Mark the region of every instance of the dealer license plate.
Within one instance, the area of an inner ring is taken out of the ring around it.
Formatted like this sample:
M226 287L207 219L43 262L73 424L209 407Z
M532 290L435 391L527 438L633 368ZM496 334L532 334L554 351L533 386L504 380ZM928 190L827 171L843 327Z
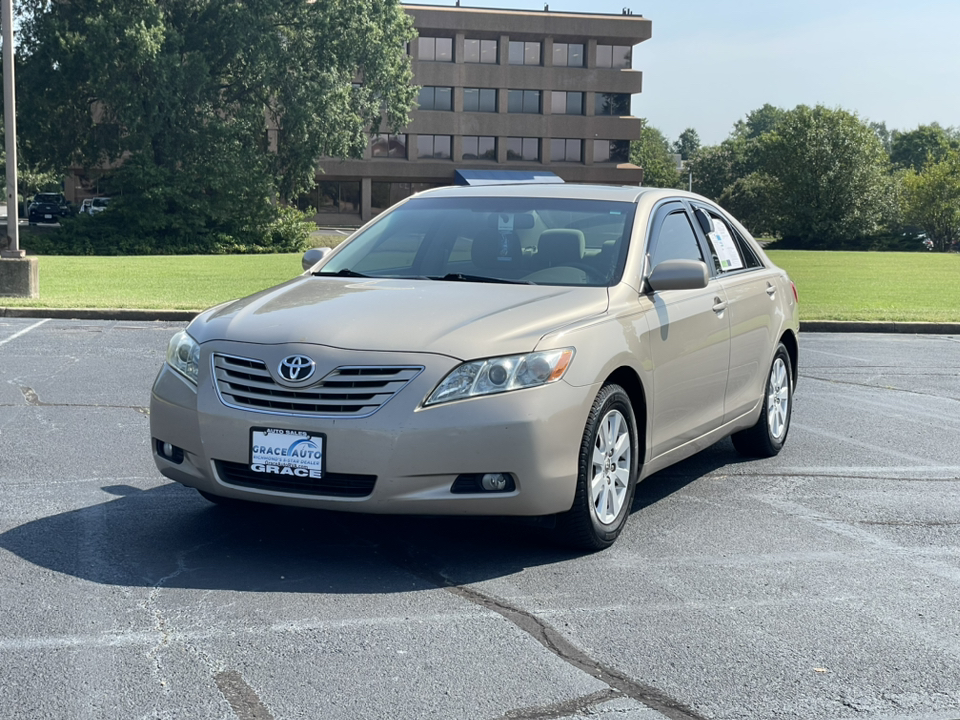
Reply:
M295 430L256 427L251 429L251 444L250 469L254 472L319 479L323 477L325 465L325 435Z

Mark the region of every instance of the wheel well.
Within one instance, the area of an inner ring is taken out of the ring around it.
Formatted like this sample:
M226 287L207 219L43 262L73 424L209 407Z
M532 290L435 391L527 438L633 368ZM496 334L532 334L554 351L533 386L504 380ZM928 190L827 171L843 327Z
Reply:
M641 382L635 371L629 367L623 366L611 373L606 380L605 384L613 383L622 387L630 398L637 424L637 430L639 442L640 458L640 467L645 462L646 434L646 406L645 393Z
M780 341L785 347L790 357L792 369L792 380L795 389L798 379L798 355L799 351L797 339L795 335L790 331L786 331L780 339Z

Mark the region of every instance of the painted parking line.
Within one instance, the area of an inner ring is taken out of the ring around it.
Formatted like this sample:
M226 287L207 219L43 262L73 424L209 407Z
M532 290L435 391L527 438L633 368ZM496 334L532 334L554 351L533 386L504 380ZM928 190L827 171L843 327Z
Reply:
M26 334L36 328L50 321L50 317L39 321L17 332L10 336L0 340L0 346L4 345Z

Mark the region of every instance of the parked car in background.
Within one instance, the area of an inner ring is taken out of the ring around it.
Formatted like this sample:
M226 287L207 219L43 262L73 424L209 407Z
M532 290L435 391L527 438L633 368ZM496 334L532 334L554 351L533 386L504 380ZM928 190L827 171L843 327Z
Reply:
M92 198L85 198L82 202L77 214L89 214L90 209L92 204Z
M29 204L27 210L28 223L57 223L61 217L66 217L72 214L71 207L62 193L37 193Z
M94 215L104 211L108 206L111 198L107 197L97 197L91 199L91 205L88 211L90 215Z
M768 457L781 452L789 430L799 350L796 290L786 272L774 265L742 225L711 200L678 190L555 184L441 188L416 195L386 211L332 251L315 249L304 254L304 274L275 288L207 310L174 336L152 391L150 419L154 460L161 473L224 505L248 501L356 512L410 514L549 516L562 543L598 550L614 543L630 514L637 482L729 435L742 455Z

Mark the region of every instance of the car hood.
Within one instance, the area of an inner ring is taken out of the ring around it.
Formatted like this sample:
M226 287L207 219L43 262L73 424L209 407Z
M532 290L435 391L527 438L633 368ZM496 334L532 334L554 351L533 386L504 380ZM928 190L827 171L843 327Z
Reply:
M246 298L215 307L197 317L188 330L200 342L223 340L265 344L310 343L352 350L435 353L465 359L531 351L543 335L573 322L603 313L609 304L606 287L568 287L390 279L357 279L304 276Z

